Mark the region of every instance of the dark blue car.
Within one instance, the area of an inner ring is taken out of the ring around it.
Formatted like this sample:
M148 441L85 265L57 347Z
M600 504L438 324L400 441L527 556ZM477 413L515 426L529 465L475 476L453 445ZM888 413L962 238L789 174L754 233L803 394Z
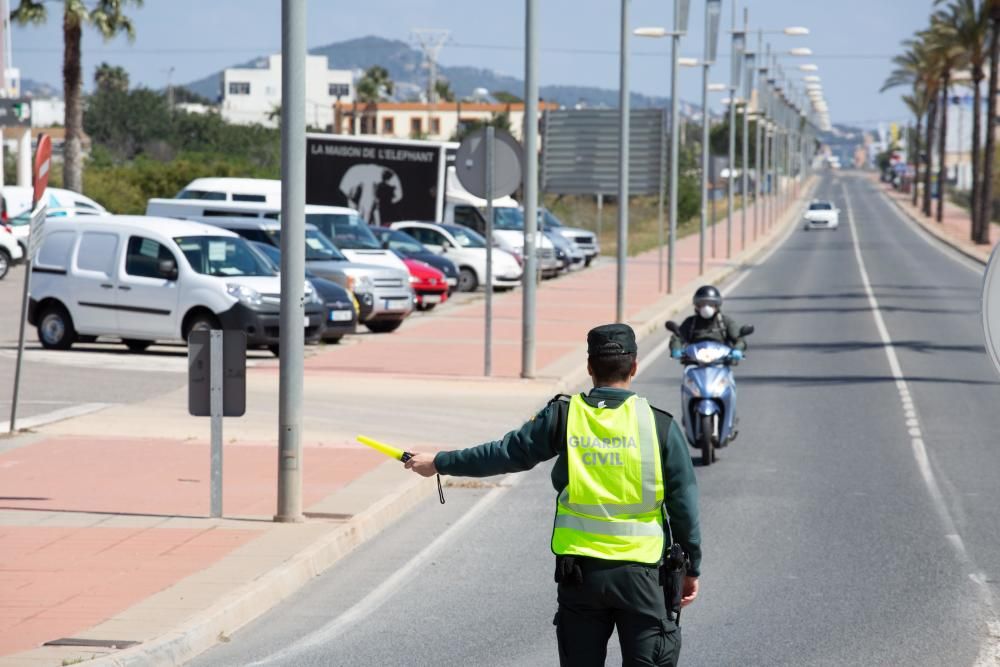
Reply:
M358 320L358 311L353 296L345 288L334 282L320 277L306 270L306 278L311 282L319 297L323 301L325 310L324 325L321 331L321 339L325 342L336 343L346 334L355 334ZM250 244L262 254L277 270L280 266L280 249L273 245L251 240Z
M404 231L381 227L372 227L371 229L385 249L390 249L402 258L414 259L425 263L442 272L447 280L449 295L454 291L458 283L459 271L455 264L449 259L431 251L416 239Z

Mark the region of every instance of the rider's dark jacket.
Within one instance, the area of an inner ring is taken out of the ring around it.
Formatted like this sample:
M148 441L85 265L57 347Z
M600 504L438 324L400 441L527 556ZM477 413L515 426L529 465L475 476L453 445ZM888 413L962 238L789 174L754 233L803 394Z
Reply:
M680 326L681 336L673 335L670 341L670 347L671 351L683 349L685 345L708 340L723 343L743 352L747 347L744 339L739 336L739 327L733 319L718 311L712 318L706 319L697 314L687 317Z

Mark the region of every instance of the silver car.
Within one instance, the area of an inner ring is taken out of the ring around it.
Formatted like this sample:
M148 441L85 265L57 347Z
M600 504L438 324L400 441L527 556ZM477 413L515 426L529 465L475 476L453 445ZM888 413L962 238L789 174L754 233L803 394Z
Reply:
M588 267L596 256L600 255L600 248L599 241L595 233L582 228L566 227L551 211L541 206L538 210L540 227L546 231L556 232L577 246L584 256L584 265Z

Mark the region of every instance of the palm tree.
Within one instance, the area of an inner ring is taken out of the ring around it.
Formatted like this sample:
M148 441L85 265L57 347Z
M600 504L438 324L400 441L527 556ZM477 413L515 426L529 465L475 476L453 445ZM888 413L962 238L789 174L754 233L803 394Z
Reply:
M940 108L940 128L938 132L939 153L937 221L942 223L947 171L947 156L946 147L949 95L952 73L961 63L964 56L964 46L955 39L954 32L946 21L937 14L932 17L931 28L922 34L929 52L929 62L932 72L936 71L939 78Z
M998 91L998 64L1000 64L1000 0L984 0L989 6L989 12L992 25L989 44L990 71L987 104L987 126L982 187L981 208L982 222L976 243L989 243L989 226L992 219L993 170L995 157L995 135L996 99Z
M86 24L93 26L106 41L124 32L130 40L134 39L134 27L131 20L122 11L129 2L137 6L142 6L142 0L98 0L89 8L84 0L63 0L63 31L64 45L63 76L66 136L64 150L64 187L78 192L82 190L82 133L83 117L82 94L81 53L82 27ZM43 23L47 18L47 9L43 0L20 0L20 4L11 14L11 18L20 24Z
M979 195L981 158L980 153L981 119L981 86L984 76L984 67L987 57L987 42L990 31L990 20L988 3L975 0L953 0L947 9L935 13L942 36L960 48L959 66L968 68L973 89L973 125L971 142L972 176L970 206L972 222L971 237L974 242L980 235L980 229L983 212ZM936 0L935 4L942 4L945 0Z
M103 61L96 69L94 75L94 82L98 91L107 91L128 92L130 85L129 75L125 69L119 66L113 66Z
M914 170L914 177L912 185L912 204L916 207L918 200L918 189L920 171L921 137L922 122L928 108L928 100L922 90L915 87L912 95L904 95L902 99L915 118L915 128L910 134L911 141L908 150Z
M385 100L387 96L393 93L394 85L387 70L383 67L375 65L367 69L359 80L356 87L356 94L359 101L366 103L373 103Z
M927 119L924 127L925 137L923 144L926 166L923 172L923 194L921 207L925 215L931 216L931 185L937 105L937 93L939 89L940 80L924 35L918 34L916 38L903 40L905 51L892 59L895 67L881 88L882 91L903 85L911 85L915 96L923 102L922 106ZM919 182L914 182L915 191Z

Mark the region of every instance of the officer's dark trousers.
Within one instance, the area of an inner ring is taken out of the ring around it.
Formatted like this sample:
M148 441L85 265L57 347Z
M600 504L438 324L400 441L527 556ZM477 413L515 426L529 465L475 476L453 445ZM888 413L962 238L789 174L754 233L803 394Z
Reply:
M680 629L667 617L662 588L659 583L657 568L640 564L582 559L583 584L558 584L558 610L555 621L561 666L566 667L596 667L605 665L607 642L617 626L624 665L628 667L674 667L678 662L681 643Z

